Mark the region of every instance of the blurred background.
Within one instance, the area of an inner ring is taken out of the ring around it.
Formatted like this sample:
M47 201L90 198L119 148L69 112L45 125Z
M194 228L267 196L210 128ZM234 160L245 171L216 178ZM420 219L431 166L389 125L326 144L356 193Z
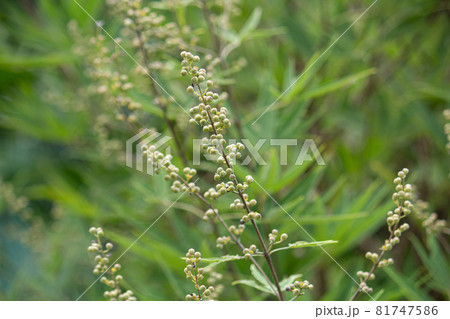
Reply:
M254 143L261 138L314 139L327 165L321 167L310 161L301 166L279 166L278 149L266 144L260 151L268 166L237 167L239 178L251 173L317 240L336 240L340 243L324 247L351 274L371 268L364 255L367 250L375 251L388 235L385 218L394 205L391 199L396 172L404 167L410 168L410 179L425 211L407 217L411 228L389 256L395 258L395 266L377 270L377 280L373 282L374 296L382 300L448 300L450 288L448 228L434 229L423 220L448 218L450 188L448 143L443 112L450 105L449 80L450 4L444 0L378 1L325 55L312 64L372 2L363 0L232 1L228 19L222 19L228 7L225 2L173 1L143 1L155 12L174 22L181 43L152 51L151 66L163 86L187 111L195 102L185 91L187 80L179 76L180 49L187 49L201 56L201 63L218 64L210 69L223 89L233 93L227 103L243 128L234 125L226 137L245 137ZM203 136L197 127L188 126L188 116L172 103L160 108L145 76L136 71L136 65L106 37L102 43L91 41L103 33L74 1L20 0L0 2L0 300L76 300L95 279L93 256L86 251L91 239L88 228L101 225L107 238L115 244L113 256L118 257L179 195L173 194L161 176L150 176L125 166L125 141L142 128L152 128L167 135L177 132L188 162L192 157L191 139ZM213 226L201 220L205 207L188 195L175 204L120 260L126 287L132 288L139 300L183 300L193 285L185 279L183 255L193 246L207 258L224 254L216 245ZM348 300L356 285L319 247L283 251L273 256L280 278L299 273L316 287L301 300ZM118 67L133 85L128 95L141 106L136 112L123 111L100 92L101 82L95 77L96 59L107 52L117 52ZM290 242L311 239L255 184L248 193L259 202L257 208L263 216L262 233L267 234L274 228L289 234ZM117 11L118 3L111 6L100 0L78 2L125 46L139 62L143 59L123 27L125 20ZM263 300L273 298L247 286L235 286L225 263L214 269L223 276L214 284L223 286L219 300ZM206 162L197 168L202 178L199 184L205 192L212 184L214 164ZM226 220L237 223L238 218L227 209L232 197L225 196L217 204ZM82 300L103 300L104 285L97 283L83 296ZM248 261L235 261L235 273L239 279L251 279ZM312 66L262 118L252 125L264 110L309 66ZM249 245L257 241L253 233L246 230L242 240ZM205 8L218 32L216 40L207 23ZM172 140L176 165L184 165ZM155 36L166 45L168 30ZM226 63L213 62L220 50ZM294 159L299 150L292 147L288 157ZM231 245L226 253L242 253Z

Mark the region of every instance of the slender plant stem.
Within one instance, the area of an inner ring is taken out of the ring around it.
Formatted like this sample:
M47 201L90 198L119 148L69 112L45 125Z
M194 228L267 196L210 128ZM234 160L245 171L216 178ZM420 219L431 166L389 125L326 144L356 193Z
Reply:
M350 301L354 301L357 297L361 291L361 284L366 284L372 274L373 274L385 253L385 250L382 250L382 251L374 264L370 270L368 276L363 280L358 288L354 294L351 298ZM401 210L399 216L399 221L398 223L394 225L393 229L390 229L390 235L387 241L390 242L392 239L394 235L395 231L398 227L399 224L402 217L404 201L402 198L400 206ZM405 180L403 177L403 188L405 185Z
M270 255L267 250L261 235L259 229L256 224L253 220L251 220L253 228L254 228L260 242L261 246L263 250L264 256L268 264L276 287L278 292L279 299L284 300L282 292L279 283L278 278L271 259ZM243 194L241 190L237 186L239 183L232 167L228 160L224 149L221 143L219 146L223 157L226 163L227 167L233 171L234 178L232 180L236 187L238 195L244 207L248 214L252 213L247 204ZM216 135L218 134L216 129L211 115L208 109L207 112L214 134ZM199 84L197 84L197 85L201 98L206 106L207 103L205 99Z
M202 296L199 288L198 279L197 268L197 264L194 264L194 268L195 280L195 288L197 289L199 301L201 300L201 296Z
M259 240L263 249L264 256L267 261L276 286L278 291L279 296L280 295L283 301L283 297L278 278L271 258L269 253L268 252L260 233L259 229L253 219L252 218L251 222L257 234Z
M229 230L229 227L212 204L205 199L202 195L198 193L194 193L194 195L202 201L206 206L214 211L217 218L235 242L240 248L242 250L246 249L245 248L245 247L236 236L233 232ZM269 278L267 276L257 261L251 255L250 259L255 266L265 279L273 290L278 299L282 300L279 296L276 288ZM177 178L187 186L188 186L188 182L183 178L179 175L177 173Z
M369 278L374 272L378 266L378 265L385 253L384 249L380 254L378 258L370 270L368 276L360 283L362 284L367 282ZM359 286L358 288L354 294L351 298L350 301L354 301L361 291L361 289ZM392 233L389 238L388 240L392 239L393 236Z

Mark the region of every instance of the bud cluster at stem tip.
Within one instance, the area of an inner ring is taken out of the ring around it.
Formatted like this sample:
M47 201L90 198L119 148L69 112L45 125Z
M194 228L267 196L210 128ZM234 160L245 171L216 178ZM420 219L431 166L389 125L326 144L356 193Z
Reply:
M214 291L214 287L212 286L207 287L204 285L200 285L199 282L204 279L204 274L205 270L199 267L199 263L201 262L201 253L192 248L186 253L186 263L187 265L184 270L187 279L189 279L194 283L197 293L191 293L185 296L187 301L200 301L210 297Z
M394 180L395 190L392 197L396 207L393 211L388 211L386 221L390 235L384 242L380 249L381 253L366 252L365 258L369 259L374 265L372 270L369 272L358 271L357 274L360 280L360 291L367 293L372 293L373 289L368 286L367 282L375 279L375 274L372 272L377 268L382 268L394 264L393 258L382 258L385 252L392 250L394 246L399 244L402 233L409 229L409 224L405 223L401 224L401 220L413 212L414 207L412 203L413 193L412 195L413 187L411 184L406 184L406 177L410 171L406 168L405 168L398 172L397 176Z
M88 249L89 252L97 253L94 260L97 263L93 271L94 276L101 275L100 282L107 286L107 287L111 289L104 292L104 296L111 301L135 301L136 298L131 290L123 292L120 285L123 280L123 276L116 273L121 269L121 265L116 263L111 268L110 263L111 251L113 247L112 243L108 242L103 246L101 239L104 235L103 228L90 227L89 232L96 237L96 240L92 241Z

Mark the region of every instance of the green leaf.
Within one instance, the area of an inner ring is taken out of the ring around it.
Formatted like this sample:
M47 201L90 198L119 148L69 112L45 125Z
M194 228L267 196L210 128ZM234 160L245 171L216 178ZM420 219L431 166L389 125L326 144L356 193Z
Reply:
M450 283L449 282L448 270L446 268L447 264L441 252L439 246L435 242L435 238L432 236L428 236L428 245L431 251L429 255L422 245L417 237L413 235L410 235L410 240L414 247L419 257L440 290L445 292Z
M230 31L226 32L223 31L223 35L229 42L229 44L225 46L221 54L224 59L235 49L240 46L243 41L250 36L251 32L255 29L259 23L262 14L262 10L260 7L256 7L253 11L248 19L244 25L241 29L238 34L234 34L234 33Z
M243 40L248 34L254 30L255 30L261 19L262 13L262 8L260 7L256 7L252 12L250 16L240 31L239 34L240 39Z
M372 68L360 72L346 77L342 79L329 83L328 83L316 88L314 88L302 94L301 99L307 99L307 100L319 97L325 95L334 91L340 90L353 85L360 80L376 73L376 69Z
M253 263L250 267L251 273L256 280L262 285L268 289L272 291L272 289L270 285L267 281L254 264Z
M311 224L330 223L334 222L351 221L367 217L370 214L366 212L362 212L360 213L349 214L329 215L325 215L321 216L313 215L301 216L299 219L299 223L303 224L301 225L307 224Z
M46 54L38 55L6 55L4 54L0 55L0 68L3 69L13 70L17 70L17 68L23 68L27 69L32 68L45 68L59 65L75 61L77 57L73 54L65 52L55 52Z
M416 283L418 282L417 278L404 276L393 268L387 267L383 268L389 277L397 284L404 295L408 300L413 301L423 301L430 300L426 294L422 293L419 287L416 287Z
M271 254L275 252L283 250L300 248L311 247L316 247L330 244L334 244L338 243L338 241L330 240L326 240L328 241L308 242L304 241L300 241L290 244L286 247L283 247L275 249L270 252Z
M241 284L249 286L261 291L267 293L274 295L274 292L266 287L264 286L259 285L256 281L252 280L238 280L238 281L231 282L233 286L237 284Z

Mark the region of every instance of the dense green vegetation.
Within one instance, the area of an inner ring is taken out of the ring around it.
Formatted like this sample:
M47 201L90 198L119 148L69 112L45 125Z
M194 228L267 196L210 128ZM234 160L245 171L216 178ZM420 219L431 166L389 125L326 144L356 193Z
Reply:
M268 165L237 166L237 174L242 180L249 173L317 240L337 240L325 248L355 279L357 270L370 268L364 252L377 249L387 236L386 213L395 208L391 199L396 172L407 166L418 198L429 203L428 212L436 212L440 219L448 219L450 184L450 165L443 112L450 104L448 85L450 10L447 1L414 0L403 2L380 0L323 55L319 56L371 5L373 1L340 0L304 1L240 1L232 1L238 9L220 35L229 50L225 65L218 65L213 74L223 90L232 89L231 119L241 118L242 133L234 124L227 134L230 139L240 135L255 144L258 139L314 139L327 165L319 166L312 161L296 167L291 160L285 167L278 162L280 149L265 143L260 152ZM188 125L189 117L173 102L161 110L153 94L161 89L151 89L149 79L136 71L136 64L124 54L119 54L120 70L134 86L128 94L142 105L133 123L117 120L117 108L105 96L91 92L99 88L92 76L92 63L99 51L89 45L89 39L103 33L73 0L0 1L0 300L76 300L96 278L91 272L95 264L87 250L92 238L88 231L91 226L101 226L114 246L113 255L117 259L180 195L172 193L161 175L150 176L125 166L125 142L142 128L152 128L168 136L177 131L189 162L192 158L192 139L203 136L198 127ZM174 204L120 260L124 282L140 300L183 300L193 287L183 272L185 251L194 246L206 258L225 254L217 247L213 226L201 220L205 209L197 199L186 195ZM401 243L389 254L396 260L393 266L377 270L373 296L382 300L449 300L450 278L448 228L436 233L428 231L416 213L406 217L411 229L403 235ZM301 300L348 300L357 288L354 282L318 247L281 251L273 256L280 278L299 273L316 287ZM193 1L145 1L155 11L181 27L191 27L183 36L188 50L202 57L217 53L203 10ZM152 62L162 62L164 68L154 73L161 85L188 111L194 102L185 90L187 83L180 75L180 49L176 47L154 53ZM255 184L247 193L258 200L257 210L264 216L261 231L267 236L273 228L289 234L290 242L312 240ZM270 300L274 297L240 284L241 290L231 284L234 280L252 278L249 261L234 261L234 275L230 275L227 262L217 266L216 271L222 274L220 300ZM123 37L123 45L141 63L146 63L123 32L124 19L101 0L78 1L113 35ZM198 169L202 191L212 187L215 164L204 161ZM228 209L230 200L219 198L217 205L227 222L241 218ZM83 296L82 300L103 300L103 284L97 283ZM184 166L172 139L173 163ZM249 243L257 242L254 233L246 230L242 239ZM253 125L254 121L288 88L287 92ZM239 248L227 245L227 254L242 254ZM300 148L290 147L288 158L296 158ZM106 36L104 45L114 51L114 43ZM289 87L307 67L312 66L293 86ZM212 15L221 11L212 5Z

